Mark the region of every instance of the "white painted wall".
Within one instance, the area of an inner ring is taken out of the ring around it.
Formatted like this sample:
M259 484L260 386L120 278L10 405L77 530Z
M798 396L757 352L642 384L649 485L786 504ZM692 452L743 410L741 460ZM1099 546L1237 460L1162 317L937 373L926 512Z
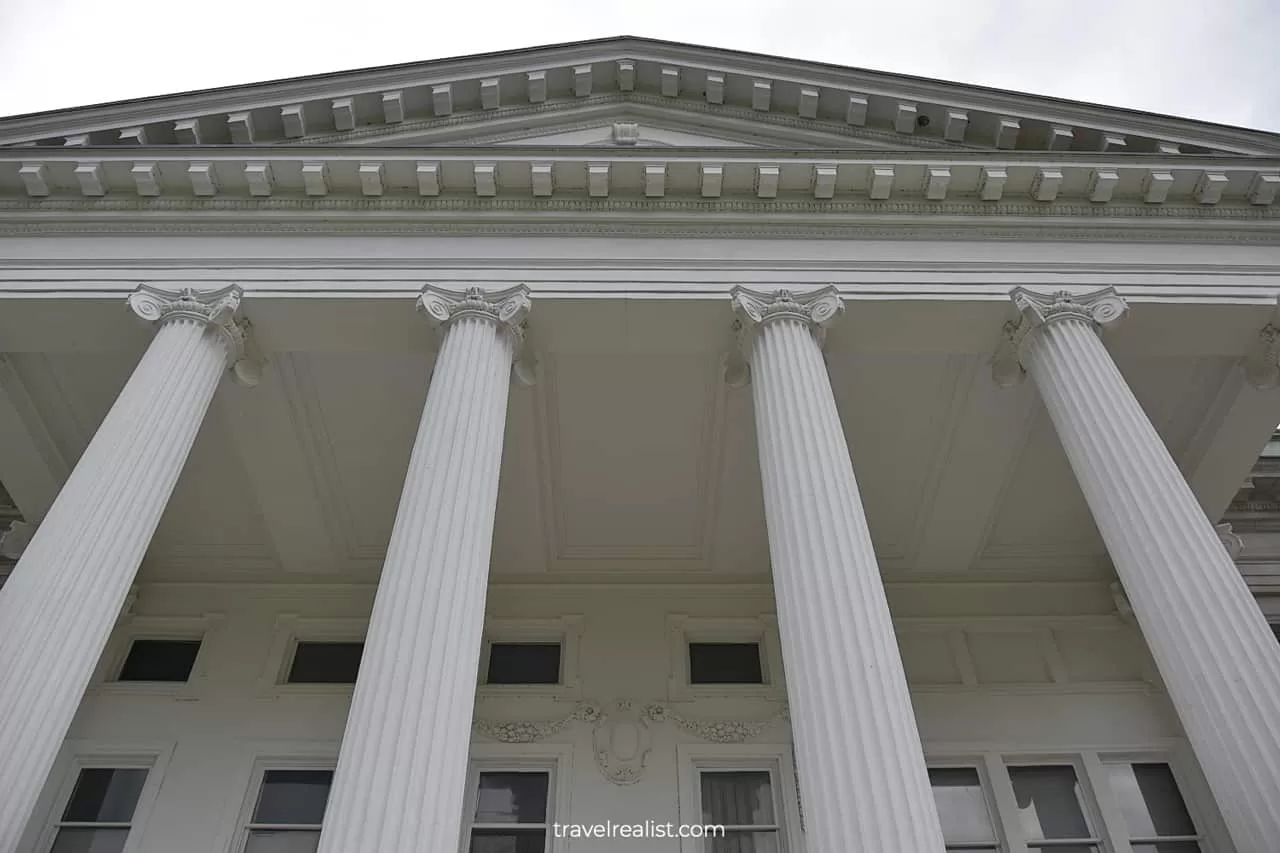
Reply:
M96 684L86 698L27 841L35 846L74 753L151 749L170 752L150 814L136 832L137 853L192 851L229 853L255 758L265 754L334 755L344 722L350 690L274 686L268 662L285 613L339 633L358 630L372 603L370 585L263 585L155 584L142 586L132 616L123 619L108 657L122 649L130 631L207 625L209 631L192 686L160 696L144 687ZM965 756L987 751L1042 756L1084 750L1168 749L1189 768L1177 721L1163 694L1149 684L1150 664L1137 631L1117 615L1105 581L1019 582L889 582L889 591L926 749L933 756ZM583 616L579 666L582 699L606 704L625 697L643 704L669 701L671 614L685 614L693 625L708 619L748 619L774 611L768 586L495 585L489 592L490 620L547 619L575 613ZM678 744L706 743L671 722L652 723L652 748L642 780L627 786L610 784L595 766L590 723L573 722L548 742L572 747L571 801L558 820L589 823L678 820ZM778 713L781 685L773 696L705 698L671 704L686 718L762 719ZM572 699L482 697L476 715L489 719L554 719L572 711ZM785 722L764 729L753 742L788 744ZM1206 822L1215 823L1196 781L1187 793ZM675 853L679 843L647 840L642 849Z

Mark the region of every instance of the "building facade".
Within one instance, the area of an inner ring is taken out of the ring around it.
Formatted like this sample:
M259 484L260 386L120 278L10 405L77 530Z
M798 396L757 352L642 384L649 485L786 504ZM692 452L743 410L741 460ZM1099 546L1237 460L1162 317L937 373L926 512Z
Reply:
M0 612L0 853L326 853L654 851L665 853L1030 853L1274 853L1280 846L1280 620L1273 429L1280 423L1280 135L881 73L626 37L254 85L0 120L0 454L6 570Z

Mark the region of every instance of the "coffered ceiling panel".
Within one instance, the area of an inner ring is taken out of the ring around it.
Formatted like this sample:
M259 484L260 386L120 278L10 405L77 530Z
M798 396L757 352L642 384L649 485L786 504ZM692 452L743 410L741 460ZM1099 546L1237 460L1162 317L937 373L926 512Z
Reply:
M929 355L879 356L863 353L832 359L829 367L836 396L876 550L883 565L902 560L916 534L914 528L921 507L926 504L949 435L971 366L964 358Z
M281 357L289 377L286 388L301 438L309 451L329 521L340 530L352 557L380 558L389 539L430 376L431 356L419 353L385 352L381 353L313 353Z
M712 469L718 456L722 387L719 357L673 354L598 353L571 357L548 357L543 365L541 389L546 447L545 464L554 535L554 554L560 559L648 559L703 560L709 507L715 480Z
M711 570L729 573L766 573L770 571L769 552L751 388L728 390L724 399L723 431L720 449L720 479L717 498L716 523L712 540Z
M520 574L545 571L549 565L545 534L545 523L539 467L540 436L537 419L538 388L527 388L513 382L509 399L491 563L491 571L495 574Z

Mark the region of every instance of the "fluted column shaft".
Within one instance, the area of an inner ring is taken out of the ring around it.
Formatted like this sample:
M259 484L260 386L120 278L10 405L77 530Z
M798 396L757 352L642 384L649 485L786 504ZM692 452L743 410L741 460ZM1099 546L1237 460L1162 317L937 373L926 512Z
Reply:
M457 850L462 812L510 379L522 321L529 308L526 288L520 287L487 296L476 290L462 294L428 288L420 303L429 319L444 325L444 336L425 403L378 589L320 841L319 853L413 853Z
M1097 334L1096 325L1119 319L1126 308L1111 290L1076 298L1035 294L1020 289L1013 295L1023 314L1022 327L1013 331L1023 366L1034 381L1057 432L1163 680L1240 853L1274 853L1280 843L1280 650L1257 604L1197 500Z
M943 842L904 671L855 476L817 335L844 307L832 288L799 299L783 290L768 296L737 288L733 297L750 371L779 628L810 853L889 851L896 853L942 853Z
M0 795L0 852L13 853L98 662L229 360L237 356L244 337L233 317L241 295L237 287L204 294L175 294L143 288L129 300L135 311L146 319L160 321L158 332L72 472L0 594Z

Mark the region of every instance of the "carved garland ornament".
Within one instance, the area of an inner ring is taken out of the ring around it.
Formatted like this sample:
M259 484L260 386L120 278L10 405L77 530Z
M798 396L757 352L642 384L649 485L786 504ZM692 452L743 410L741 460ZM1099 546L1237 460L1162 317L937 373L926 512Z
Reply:
M844 305L836 286L829 286L799 295L788 289L781 289L766 293L737 286L730 291L731 302L735 317L733 325L735 344L726 362L725 381L732 387L741 387L750 381L750 353L757 331L767 323L787 319L797 320L809 328L820 347L824 341L826 328L844 312Z
M432 325L443 328L460 318L468 316L479 317L493 322L510 339L513 356L512 377L526 387L534 382L534 363L523 353L526 334L526 319L531 308L528 286L521 284L503 290L487 291L479 287L470 287L463 291L450 290L427 284L420 295L416 305Z
M243 385L256 385L260 378L261 361L250 354L249 323L237 315L243 291L237 284L210 291L198 291L190 287L177 291L169 291L142 284L128 298L127 304L141 319L158 324L185 319L201 324L214 331L225 346L228 366Z
M480 734L493 740L505 743L534 743L556 735L574 721L594 722L600 719L602 715L601 706L592 702L579 703L570 713L561 717L548 720L515 720L499 721L477 718L473 722L473 728Z
M1077 320L1091 324L1096 328L1113 326L1121 320L1127 311L1127 305L1112 286L1083 294L1073 294L1067 291L1059 291L1049 294L1032 291L1022 287L1015 287L1009 295L1020 316L1018 320L1005 323L997 349L991 360L992 375L995 382L1002 387L1012 387L1024 380L1025 374L1021 361L1025 345L1035 331L1054 323L1066 320Z
M687 732L707 741L718 743L742 743L753 739L758 736L766 729L779 722L789 721L789 707L785 705L776 713L769 717L753 720L719 719L700 719L683 716L667 705L660 703L654 703L647 706L644 711L646 718L655 722L670 722Z

